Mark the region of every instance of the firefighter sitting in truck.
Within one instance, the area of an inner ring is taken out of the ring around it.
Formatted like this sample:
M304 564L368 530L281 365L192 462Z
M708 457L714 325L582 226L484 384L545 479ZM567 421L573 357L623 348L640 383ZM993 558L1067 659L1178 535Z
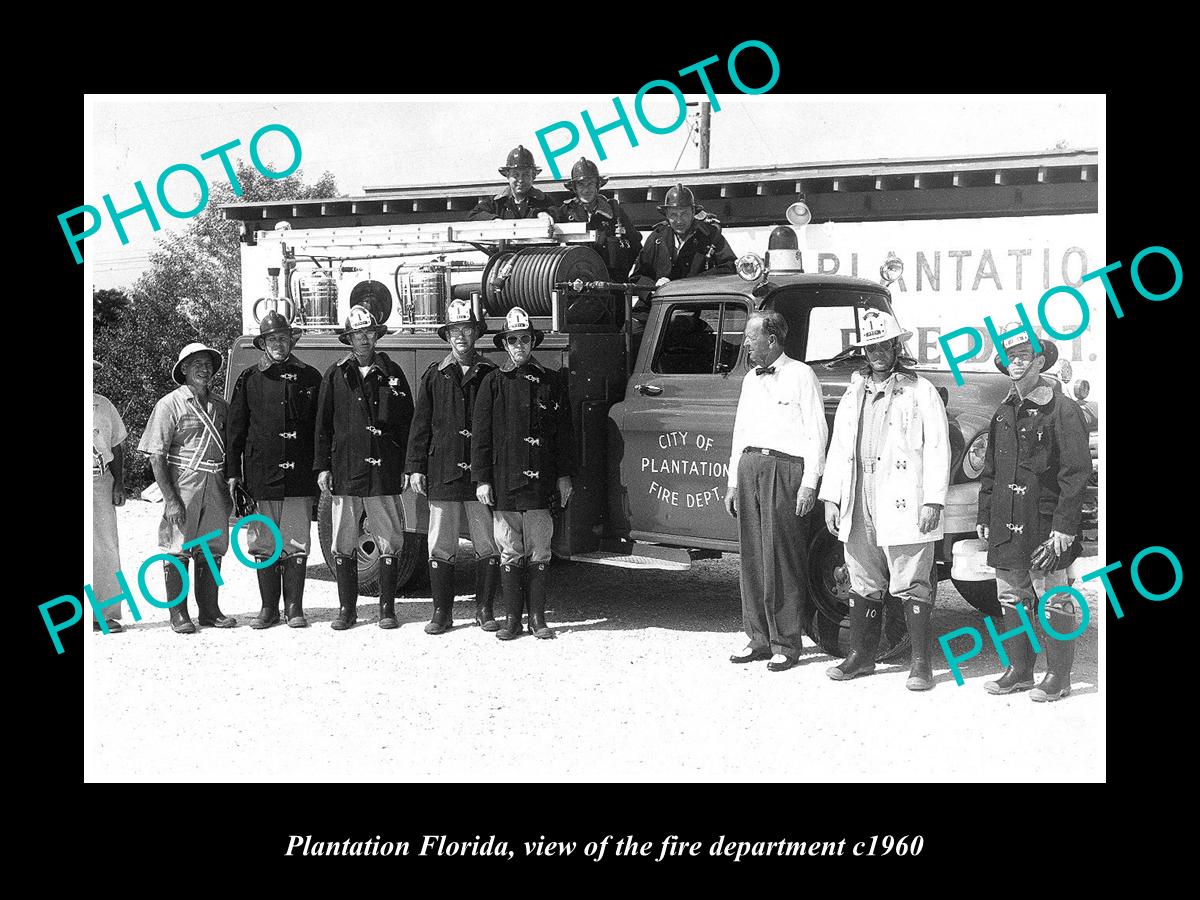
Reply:
M694 193L680 182L668 191L658 210L666 217L653 230L645 242L629 280L640 285L659 287L671 281L706 273L735 274L737 257L721 233L720 222L696 204ZM644 331L650 308L648 298L640 297L633 307L635 352Z
M508 188L493 196L481 198L467 218L474 220L543 218L549 224L553 224L555 203L542 191L533 187L533 181L541 169L535 166L532 153L519 144L508 155L505 165L498 170L508 181Z
M595 163L582 156L572 167L570 178L562 183L575 195L556 210L555 217L557 222L583 222L597 234L596 250L608 268L610 280L621 283L627 280L630 270L642 247L642 237L627 213L615 199L611 200L598 191L609 179L601 176Z

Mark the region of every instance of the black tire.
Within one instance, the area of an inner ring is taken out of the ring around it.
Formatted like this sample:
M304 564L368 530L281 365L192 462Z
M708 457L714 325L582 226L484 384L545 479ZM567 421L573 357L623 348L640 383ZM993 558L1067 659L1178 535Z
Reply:
M829 654L841 659L850 652L848 606L845 601L838 598L835 587L834 570L844 564L844 545L822 526L813 535L809 548L809 605L806 630L810 638ZM901 602L887 594L885 598L882 634L876 657L878 663L904 657L909 651L911 643ZM936 562L931 577L933 591L932 598L936 599L938 578Z
M379 596L379 551L377 543L367 527L365 513L358 524L360 533L356 552L359 568L359 595ZM425 535L406 531L404 545L398 558L397 590L404 588L409 582L426 556ZM332 548L332 495L321 494L317 512L318 534L324 559L331 572L335 569Z
M991 616L997 620L1002 617L1002 609L998 601L996 580L982 581L964 581L951 578L954 586L961 596L972 606L986 616Z

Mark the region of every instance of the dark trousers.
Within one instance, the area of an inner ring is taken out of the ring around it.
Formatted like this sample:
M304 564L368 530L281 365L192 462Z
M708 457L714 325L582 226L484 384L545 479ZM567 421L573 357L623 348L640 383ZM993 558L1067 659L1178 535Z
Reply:
M792 658L798 657L801 649L802 613L807 587L807 546L803 536L803 521L795 512L804 466L802 460L791 461L757 453L744 453L740 458L737 475L737 500L741 561L740 581L744 628L753 649L765 649Z

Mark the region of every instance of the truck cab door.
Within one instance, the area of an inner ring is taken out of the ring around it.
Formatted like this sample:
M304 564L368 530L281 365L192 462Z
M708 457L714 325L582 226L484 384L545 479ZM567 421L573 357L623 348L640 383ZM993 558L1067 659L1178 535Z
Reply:
M613 409L621 450L619 458L619 489L613 492L628 525L631 538L692 547L726 549L737 542L737 523L724 509L733 427L744 369L742 343L749 309L741 297L684 298L654 306L647 324L645 341L622 403Z

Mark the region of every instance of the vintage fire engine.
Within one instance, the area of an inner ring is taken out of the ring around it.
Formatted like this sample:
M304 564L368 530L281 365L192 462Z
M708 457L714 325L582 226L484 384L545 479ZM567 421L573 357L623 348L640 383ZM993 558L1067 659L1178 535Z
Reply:
M548 225L536 219L438 224L294 229L281 222L275 230L255 232L242 249L244 333L230 349L227 393L239 372L259 357L251 342L266 311L280 310L305 332L295 352L322 371L347 352L334 335L352 304L370 294L378 318L394 330L377 345L403 367L410 383L448 351L434 333L451 298L469 299L494 322L514 306L524 307L548 336L536 353L545 365L567 368L579 464L573 497L565 510L557 509L553 550L559 558L582 561L650 560L680 570L698 558L738 552L737 526L723 505L735 412L746 361L742 343L746 319L754 309L775 308L790 321L785 351L815 368L830 421L853 371L863 365L862 351L846 347L868 309L891 310L890 286L903 266L893 257L881 269L881 283L854 277L805 273L795 229L775 228L765 260L749 253L738 261L738 275L695 276L655 290L608 282L609 273L584 223ZM974 606L996 613L995 575L980 563L974 543L978 488L990 416L1009 388L1000 373L972 373L960 389L946 372L922 369L947 404L952 450L952 476L937 567ZM848 631L841 544L824 529L821 515L808 516L811 569L807 618L809 634L831 653L845 655ZM403 549L400 584L423 571L428 510L425 498L410 491L403 495L408 538ZM888 602L880 659L902 654L909 645L903 612ZM369 592L380 564L369 521L362 521L359 545L360 585ZM326 561L331 559L330 499L322 496L313 511ZM634 300L647 296L650 311L643 333L635 333ZM499 354L485 338L478 345L484 354Z

